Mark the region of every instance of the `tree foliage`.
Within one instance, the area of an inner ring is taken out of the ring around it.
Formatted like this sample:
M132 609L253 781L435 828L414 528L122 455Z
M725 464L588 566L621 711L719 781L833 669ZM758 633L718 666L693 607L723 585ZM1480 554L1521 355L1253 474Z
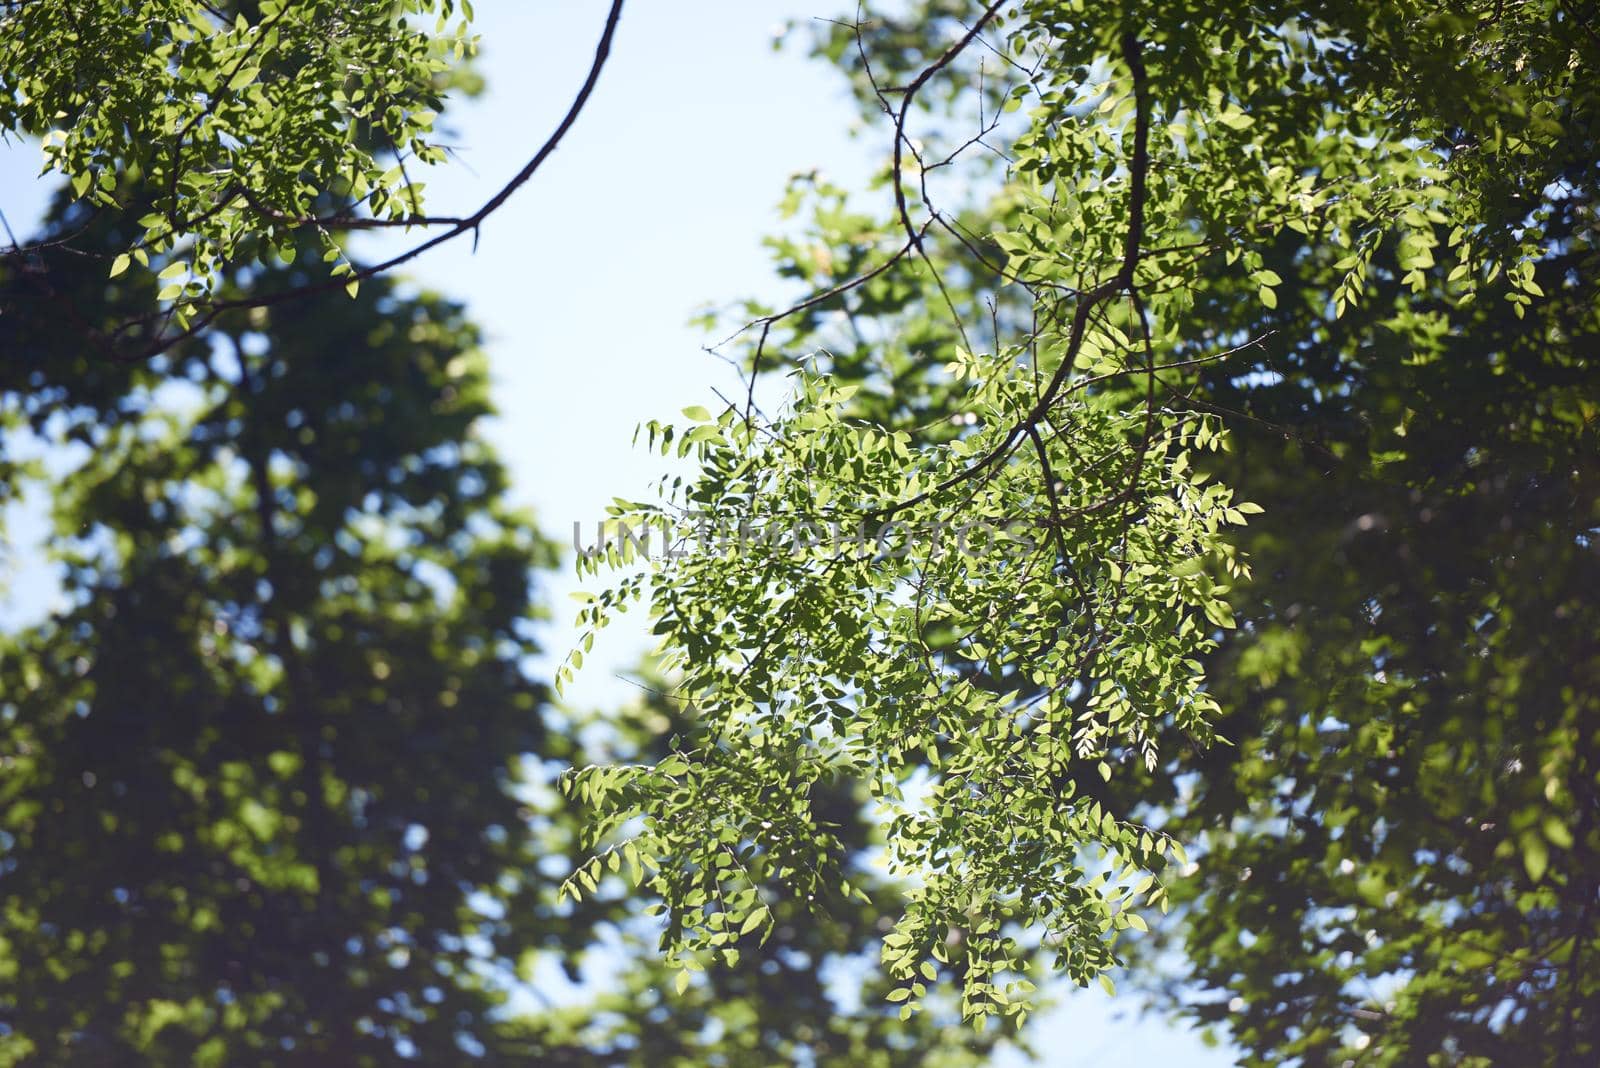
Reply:
M906 808L888 841L917 888L885 955L915 1001L938 974L943 943L979 944L976 969L962 964L969 1014L1014 1011L1016 994L990 972L1028 967L1021 943L1041 940L1080 982L1111 962L1123 893L1092 874L1098 835L1071 820L1085 809L1137 836L1155 828L1212 852L1183 890L1194 979L1238 994L1206 1008L1261 1057L1490 1058L1537 1032L1556 1061L1593 1047L1583 956L1595 939L1594 779L1583 653L1551 662L1543 702L1503 704L1529 623L1550 615L1587 634L1557 575L1588 581L1593 421L1583 353L1593 333L1593 27L1561 5L1036 5L1008 13L953 4L835 29L823 50L852 68L866 111L893 127L883 216L851 212L838 190L802 181L788 207L811 206L809 225L774 242L782 269L814 292L789 309L752 308L746 365L802 367L794 405L767 419L746 400L677 441L702 459L700 476L666 495L668 510L876 521L925 504L923 523L1026 518L1038 536L986 573L922 543L853 560L763 547L665 562L649 588L625 578L615 597L643 596L712 726L663 767L581 771L573 786L617 822L642 813L681 951L716 947L717 932L760 906L734 889L742 866L775 866L802 898L829 877L804 806L804 786L832 774L859 774ZM1440 495L1473 501L1459 520L1501 524L1491 541L1400 559L1397 568L1441 567L1404 581L1305 553L1365 531ZM1255 526L1172 553L1156 550L1185 480L1144 482L1145 462L1189 467L1268 507ZM1282 448L1195 454L1182 429L1202 414ZM981 162L942 208L941 171L1003 136L1003 168ZM1501 833L1470 855L1416 823L1468 824ZM1230 582L1257 553L1307 586ZM1126 700L1127 734L1096 734L1109 693ZM1065 928L1048 920L1074 892L1100 903ZM1488 782L1507 768L1542 770L1513 796ZM1505 515L1537 486L1549 519ZM1135 855L1130 881L1162 876L1158 857ZM1369 854L1360 860L1326 844L1347 833ZM1418 689L1458 695L1419 714ZM1128 658L1071 655L1127 641ZM1403 651L1425 659L1405 674L1385 663ZM1263 702L1263 677L1297 695ZM1461 664L1414 651L1444 642ZM1106 499L1114 522L1078 510ZM1029 109L1011 128L1003 100ZM1520 551L1549 565L1507 567ZM1214 727L1234 745L1203 748Z
M133 8L118 3L54 4L24 2L0 4L0 130L42 137L46 170L63 174L86 205L123 208L122 190L143 190L137 229L118 248L77 250L103 259L111 278L131 269L153 273L161 284L123 319L105 324L97 343L123 358L148 358L179 344L228 314L338 288L354 296L360 283L479 228L548 158L583 111L607 60L623 2L612 0L588 73L559 122L517 173L477 209L450 215L425 211L425 169L449 158L435 127L447 90L475 91L470 0L402 0L396 3L166 0ZM303 275L297 288L268 295L217 292L231 271L264 254L286 263L320 256L324 269ZM343 237L350 231L420 228L439 231L383 261L357 266L349 257Z
M1363 306L1328 324L1303 297L1272 316L1289 333L1316 338L1272 363L1280 375L1248 383L1205 371L1198 386L1210 401L1245 414L1218 472L1268 510L1240 539L1263 581L1241 589L1234 608L1252 624L1215 653L1210 687L1226 713L1216 729L1239 744L1191 763L1199 774L1185 792L1150 784L1142 796L1169 805L1168 831L1204 847L1199 874L1177 891L1185 923L1172 931L1213 996L1200 1015L1225 1021L1261 1064L1294 1054L1310 1062L1586 1064L1595 1049L1597 826L1595 654L1597 394L1593 152L1544 159L1547 198L1530 228L1542 248L1527 278L1543 293L1524 308L1495 299L1460 308L1440 270L1416 293L1393 242L1380 249ZM1298 294L1316 294L1326 272L1288 241L1272 257ZM1224 322L1250 306L1221 290L1206 314Z
M776 873L766 873L757 890L769 903L765 924L725 931L716 954L695 962L694 971L669 964L660 953L659 898L651 893L645 910L638 909L643 871L637 847L629 851L622 836L611 836L601 864L591 867L594 889L585 888L585 904L601 903L630 918L621 928L636 953L617 987L599 991L593 1001L525 1022L532 1033L567 1034L586 1051L581 1062L636 1066L725 1064L754 1067L777 1064L891 1068L932 1065L948 1068L985 1063L1000 1034L974 1035L952 1005L944 1004L908 1023L886 997L896 984L871 958L892 914L903 905L903 886L872 867L871 859L882 844L882 833L864 806L865 792L858 782L819 783L812 792L814 812L832 831L850 873L852 894L829 893L825 909L786 895ZM653 764L670 759L680 739L698 730L699 710L673 695L670 679L651 669L641 675L639 700L599 715L587 725L608 737L599 755L620 763ZM594 834L583 809L573 806L571 856L583 859L579 848ZM549 1045L533 1048L546 1059Z
M1031 982L1019 976L1011 923L1042 926L1057 947L1059 966L1087 981L1111 961L1096 933L1145 925L1129 905L1165 893L1145 872L1178 846L1072 795L1072 773L1126 747L1156 761L1149 709L1158 708L1201 737L1215 711L1193 659L1212 645L1204 617L1227 623L1226 588L1206 575L1207 558L1240 575L1220 532L1244 518L1227 491L1185 471L1186 446L1215 444L1214 429L1202 418L1152 432L1144 412L1121 412L1091 400L1052 409L1052 427L1030 430L1035 462L1062 473L1045 484L999 461L974 491L967 470L1003 453L1015 423L1035 401L1030 379L1004 372L1004 358L974 363L963 406L990 430L932 450L839 417L848 393L808 382L789 415L759 427L728 411L683 436L702 473L675 500L622 512L625 527L677 528L685 511L743 525L722 550L695 548L654 576L650 614L677 677L676 695L693 703L704 724L694 740L654 766L584 769L570 780L569 793L603 810L602 834L644 816L641 832L618 847L630 863L652 865L651 885L673 907L669 934L685 964L771 922L768 881L825 910L854 890L840 843L816 809L816 794L834 781L867 783L886 823L889 870L915 880L905 914L886 940L892 971L906 981L894 1000L917 997L950 956L950 931L962 931L958 962L969 1016L985 1006L1022 1013ZM644 588L638 571L617 591L603 593L579 618L598 627ZM1084 716L1069 714L1070 691L1085 675L1098 679ZM1017 530L1011 517L1049 513L1046 536ZM1136 525L1120 505L1134 498L1153 502ZM648 435L670 449L670 431L652 426ZM914 770L930 776L925 791L908 782ZM942 664L927 655L930 637L942 646ZM625 562L634 549L628 541L609 555Z
M578 908L606 913L627 874L660 897L677 984L761 1019L759 945L841 953L872 933L871 912L898 911L882 942L887 1004L943 1036L938 1014L1025 1019L1046 961L1082 984L1107 975L1148 922L1142 907L1175 903L1189 970L1165 989L1199 1019L1224 1022L1256 1063L1588 1063L1600 1041L1593 1011L1600 883L1593 620L1595 498L1595 23L1587 8L1557 0L1295 4L936 0L824 29L817 50L847 70L865 116L886 128L886 163L870 213L815 177L796 181L783 207L804 220L771 242L780 271L809 292L789 308L746 307L751 324L730 343L753 379L747 396L644 429L647 444L697 461L650 502L617 502L619 523L663 538L672 551L643 573L627 534L580 566L621 574L579 617L592 630L641 601L663 642L673 733L633 741L565 778L568 794L597 809L596 853L562 885ZM235 88L217 72L268 41L289 6L239 22L194 18L156 81L189 78L178 137L211 138L221 237L188 227L194 250L306 223L313 199L343 225L368 196L344 170L271 176L306 202L263 215L226 173L291 117L252 116L243 142L203 118L290 87L293 57ZM8 94L6 124L39 130L62 121L79 194L104 199L116 166L146 178L145 142L101 119L87 52L39 68L71 75ZM401 130L417 142L437 41L354 35L395 64ZM336 160L371 132L323 80L304 87L308 121L347 130L293 161ZM271 517L316 512L269 463L256 485L263 559L289 552ZM882 1017L812 1029L838 1057L895 1047ZM624 1029L612 1050L698 1057L698 1045ZM0 31L17 57L42 48L19 30L41 5L6 5ZM790 372L793 394L778 412L757 407L757 375ZM117 428L115 395L79 356L80 379ZM593 87L621 6L614 3L593 67L556 139ZM765 1029L752 1057L816 1055ZM232 465L211 460L211 494L237 494ZM805 933L797 916L843 916L833 932ZM170 187L166 215L140 224L181 232ZM564 1033L548 1019L522 1032L534 1044ZM144 28L159 49L176 36L172 20ZM738 533L705 550L699 523ZM385 169L390 211L406 181ZM80 573L109 550L90 539ZM905 880L898 900L874 865ZM447 232L474 230L492 203ZM189 336L156 331L155 350Z
M383 156L402 153L424 166L447 158L433 135L443 74L474 47L452 0L409 0L400 4L300 3L266 0L230 14L200 0L167 0L130 9L121 4L8 3L0 22L0 125L42 134L46 167L68 178L75 193L90 203L112 207L129 175L159 192L139 222L143 232L112 260L113 276L138 263L163 262L158 300L178 301L174 314L209 290L223 267L247 245L291 258L301 250L295 232L316 216L332 190L347 190L349 202L337 215L363 209L378 220L421 216L421 187L407 180L404 162ZM326 252L340 255L324 227L318 227Z

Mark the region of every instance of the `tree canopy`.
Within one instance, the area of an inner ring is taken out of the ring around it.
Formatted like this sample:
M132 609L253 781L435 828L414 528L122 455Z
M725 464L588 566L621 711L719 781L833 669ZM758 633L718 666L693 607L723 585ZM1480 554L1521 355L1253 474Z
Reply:
M949 1018L1026 1020L1042 975L1107 984L1121 962L1155 999L1227 1029L1251 1063L1587 1064L1600 1046L1594 959L1600 948L1600 664L1596 651L1597 416L1596 23L1587 8L1557 0L1304 4L932 0L827 25L814 48L846 72L887 159L873 191L797 178L782 208L796 223L771 241L778 272L805 289L791 307L742 306L724 350L751 378L747 394L640 428L645 445L696 462L648 501L617 501L615 539L578 567L617 578L581 609L586 634L555 680L580 669L594 633L641 604L661 640L660 731L595 760L569 747L565 794L593 811L594 854L561 883L562 908L605 909L628 878L658 898L677 988L731 999L765 981L756 954L803 937L842 952L882 933L885 1002L933 1043ZM251 8L230 20L196 4L136 27L118 5L88 6L70 32L132 62L138 48L170 49L151 91L178 132L113 122L130 97L95 93L107 73L79 51L44 57L26 3L3 13L5 124L45 135L79 196L128 218L104 269L136 289L102 331L181 361L202 326L244 348L250 314L363 275L318 228L425 223L400 158L430 158L427 113L461 35L383 34L331 4ZM172 486L216 482L208 498L161 504L162 547L230 494L256 507L262 565L339 545L342 518L291 492L291 470L266 463L247 496L248 435L203 479L195 460L162 460ZM121 396L102 376L150 373L70 345L71 388ZM285 243L323 250L333 268L246 266L254 296L230 295L239 269ZM512 682L451 650L436 667L457 688ZM374 83L314 75L343 51L390 64ZM300 656L290 623L311 601L257 624L277 636L261 665ZM273 396L273 379L236 354L235 404ZM576 115L604 62L621 3L612 5L592 68L555 140ZM895 1049L893 1032L871 1016L831 1034ZM151 178L156 214L130 212L119 183ZM757 378L790 376L782 408L761 410ZM443 223L446 237L476 229L497 202ZM292 776L332 759L303 745ZM525 570L535 550L497 521ZM49 640L58 673L83 659ZM297 46L336 24L336 48ZM799 916L831 917L837 927L805 934ZM182 177L191 146L204 178Z
M1037 5L1009 13L1004 44L984 54L982 33L1007 5L989 6L878 71L877 35L920 25L848 27L868 104L892 129L886 218L849 217L827 190L816 197L816 243L779 245L795 275L821 284L793 309L758 312L745 358L753 372L777 357L800 365L794 405L768 418L740 399L690 431L650 436L701 458L701 474L657 503L622 509L627 522L728 511L774 523L802 515L886 532L875 546L744 546L663 566L650 587L629 576L586 617L601 623L619 599L645 597L690 695L716 724L665 765L580 771L571 787L617 822L646 818L639 848L656 855L682 949L715 948L725 925L762 922L751 873L775 867L803 897L839 877L803 798L806 785L838 776L871 780L890 820L889 860L916 888L884 955L912 1006L942 972L956 931L966 1014L1023 1013L1035 949L1082 983L1112 965L1124 928L1146 926L1135 906L1168 902L1167 875L1184 842L1252 851L1275 839L1251 818L1280 801L1331 835L1342 818L1332 789L1273 765L1285 719L1235 719L1258 698L1234 688L1312 638L1257 615L1242 638L1229 637L1247 590L1277 606L1285 590L1249 576L1246 477L1211 447L1262 426L1294 443L1290 455L1343 472L1354 443L1327 439L1330 413L1365 403L1357 382L1378 375L1390 426L1464 410L1443 388L1473 390L1446 338L1464 333L1500 376L1510 345L1555 346L1554 366L1569 369L1593 328L1590 266L1593 104L1571 16L1556 5L1413 10L1392 5ZM1541 883L1551 848L1572 848L1570 804L1588 834L1594 800L1582 687L1561 663L1565 712L1529 733L1550 732L1543 810L1519 820L1511 846ZM1547 939L1498 937L1558 971L1592 935L1593 863L1585 845L1571 879L1528 891L1522 913L1569 904ZM1298 1026L1290 1003L1256 990L1255 1014L1224 1013L1267 1050L1328 1052L1360 1039L1347 1024ZM1195 772L1257 753L1235 840L1188 806ZM934 80L1001 53L1012 89L949 95L935 143L923 142L914 100ZM938 171L1010 130L994 190L940 207ZM1239 970L1221 909L1194 917L1190 947L1225 986ZM1008 527L1020 518L1034 535L997 553L955 552L936 532ZM1345 670L1385 679L1386 643L1358 627L1339 649ZM1299 972L1282 941L1250 933L1268 990ZM1307 523L1364 499L1321 487L1321 508L1280 500L1281 522ZM1573 445L1541 444L1583 467L1592 433L1582 403L1541 397L1577 418ZM1353 730L1335 704L1293 720L1295 731ZM1398 865L1407 848L1384 810L1369 833ZM1475 632L1486 620L1449 597L1424 603ZM1572 566L1590 566L1582 516L1572 516ZM1314 897L1301 905L1309 939L1332 920ZM1371 980L1402 980L1404 952L1393 947ZM1371 628L1386 590L1353 597ZM1222 732L1231 749L1208 752L1218 722L1251 728ZM1582 1004L1578 978L1548 1005ZM1284 412L1265 400L1291 388L1298 408ZM1007 104L1027 107L1025 120L1007 128ZM1350 515L1359 532L1388 512ZM1410 454L1377 449L1379 469ZM1385 703L1383 738L1400 712Z

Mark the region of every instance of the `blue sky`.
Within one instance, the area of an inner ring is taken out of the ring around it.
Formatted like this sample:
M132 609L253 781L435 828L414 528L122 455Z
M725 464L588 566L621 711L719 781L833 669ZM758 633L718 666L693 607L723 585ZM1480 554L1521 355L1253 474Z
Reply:
M772 40L787 19L839 15L849 0L749 0L716 6L636 0L624 12L610 64L577 125L537 175L486 223L476 253L465 239L434 251L410 267L410 277L463 301L485 330L500 415L488 432L512 469L516 501L535 508L546 531L568 545L574 520L590 532L612 496L638 496L660 469L660 459L630 446L634 426L693 404L717 405L712 388L733 383L731 370L701 349L709 339L686 324L695 309L752 295L774 300L790 294L773 279L759 239L774 228L776 204L791 173L817 168L858 189L887 144L880 130L858 139L848 136L855 114L838 76L793 50L773 52ZM602 0L477 0L487 94L451 111L459 162L428 176L430 210L451 214L475 208L515 172L556 123L585 75L607 6ZM1198 1068L1231 1064L1232 1058L1153 1018L1139 1019L1133 998L1108 999L1096 989L1073 995L1034 1026L1043 1063L1054 1066L1163 1063ZM603 637L568 696L577 703L602 707L629 698L632 687L619 679L645 646L640 632L619 631ZM9 595L0 595L0 624L39 613L51 595L48 574L28 564L27 544L41 530L36 517L24 514L13 524L14 558ZM44 203L36 148L0 149L0 207L21 237ZM553 614L545 644L558 657L573 641L570 564L546 587Z

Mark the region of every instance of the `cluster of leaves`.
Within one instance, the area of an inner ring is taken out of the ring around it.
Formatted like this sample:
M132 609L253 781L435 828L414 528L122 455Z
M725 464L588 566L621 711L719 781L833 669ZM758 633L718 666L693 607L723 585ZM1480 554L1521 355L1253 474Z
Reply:
M1292 435L1241 429L1215 469L1269 509L1240 539L1265 581L1240 591L1234 608L1247 624L1211 656L1210 689L1227 712L1217 727L1240 744L1189 760L1181 787L1174 768L1133 791L1167 813L1164 828L1195 843L1199 872L1173 889L1179 923L1168 934L1191 962L1188 976L1163 991L1185 997L1197 1019L1225 1024L1256 1065L1298 1056L1308 1063L1587 1064L1600 1046L1597 895L1600 890L1600 709L1596 705L1596 611L1600 388L1592 363L1600 328L1591 192L1557 205L1534 277L1548 294L1519 317L1500 299L1460 309L1440 270L1415 294L1393 246L1382 251L1365 308L1331 324L1300 303L1289 311L1312 338L1276 362L1285 377L1246 384L1206 375L1204 395ZM1314 292L1334 271L1286 243L1272 263ZM1222 288L1209 314L1239 315Z
M623 974L587 1002L516 1022L515 1031L543 1038L528 1050L548 1059L550 1049L581 1045L588 1063L657 1066L812 1064L841 1067L908 1068L924 1065L954 1068L983 1064L1002 1034L974 1035L951 1005L939 1005L907 1022L887 996L897 983L869 958L903 900L898 882L862 865L850 874L851 894L828 893L825 910L795 898L772 873L758 891L766 910L748 930L731 929L699 968L676 968L660 954L658 910L639 906L659 899L649 893L652 878L634 879L646 863L637 843L617 835L600 861L567 883L583 886L579 912L601 909L620 917L618 929L631 955ZM609 763L656 764L671 760L684 738L700 730L700 709L674 695L670 680L652 668L640 677L640 699L590 719L583 729L606 738L590 754ZM843 855L866 858L882 840L859 782L818 782L809 793L814 818L830 828ZM583 808L568 805L573 835L565 856L581 857L592 833Z
M1215 425L1199 416L1153 424L1142 408L1119 409L1078 389L1035 425L1032 377L1011 372L1020 353L997 357L969 357L951 369L970 385L962 404L970 432L948 443L913 449L909 436L842 418L852 390L803 376L790 411L759 424L730 409L682 433L651 423L649 444L695 456L699 476L671 484L663 501L618 507L621 530L662 532L674 558L649 576L650 613L681 697L698 710L700 731L657 765L583 768L568 778L567 792L599 809L598 835L643 823L570 880L575 893L625 864L667 902L671 953L687 969L771 922L767 883L820 907L852 888L837 842L814 810L813 793L828 782L865 782L888 827L884 862L913 886L884 956L909 1011L956 943L967 1017L1028 1011L1025 956L1009 928L1017 922L1046 929L1058 966L1085 983L1113 963L1111 932L1144 926L1133 905L1163 900L1154 876L1175 844L1074 794L1074 769L1088 767L1106 779L1124 758L1155 764L1154 725L1170 715L1203 743L1214 708L1194 659L1212 647L1212 628L1231 625L1222 585L1210 573L1248 574L1221 536L1251 510L1190 466L1191 449L1218 446ZM647 588L636 570L580 613L580 625L600 627ZM640 546L621 534L579 568L628 567ZM1029 449L1009 455L1010 440L1025 423ZM1114 326L1096 343L1128 344ZM1102 350L1086 346L1081 358L1091 366Z
M421 216L422 185L407 176L404 159L427 165L446 158L432 137L446 71L476 48L466 29L471 4L445 0L358 4L334 0L262 0L229 13L201 0L165 0L135 6L100 0L92 3L17 3L0 6L0 127L43 137L46 167L67 177L75 193L89 204L112 207L131 178L156 193L139 222L142 232L110 258L113 277L135 264L160 269L157 294L181 330L221 277L222 269L246 247L284 259L321 253L339 275L354 272L332 234L357 218L397 221ZM309 244L297 234L304 229L317 236Z
M1515 304L1538 294L1528 262L1539 250L1537 235L1488 226L1519 163L1565 135L1557 117L1577 76L1572 48L1563 38L1559 4L1521 4L1505 15L1489 3L1441 13L1434 5L1377 5L1354 0L1308 13L1289 3L1234 7L1198 3L1180 17L1133 4L1121 16L1080 3L1041 0L1025 5L1027 19L1012 39L1046 59L1023 93L1033 103L1033 128L1018 141L1015 171L1075 192L1115 160L1118 134L1133 112L1131 94L1103 75L1102 57L1117 53L1117 35L1137 26L1146 40L1156 129L1153 184L1168 191L1174 234L1187 228L1197 246L1177 251L1186 256L1234 248L1257 260L1264 244L1283 231L1305 234L1317 246L1343 249L1343 268L1354 272L1382 241L1397 240L1405 283L1418 286L1442 244L1458 258L1449 278L1464 301L1506 269L1515 283L1503 294ZM1040 241L1041 256L1116 238L1093 224ZM1333 287L1334 315L1361 295L1357 275ZM1270 276L1257 278L1269 309L1275 300ZM1500 91L1513 67L1523 93Z
M1194 759L1182 790L1171 772L1136 789L1203 853L1196 879L1174 888L1184 922L1170 932L1208 996L1192 1013L1227 1025L1252 1062L1413 1064L1587 1063L1600 1045L1594 1014L1600 944L1600 798L1596 789L1594 613L1597 444L1595 179L1595 90L1536 75L1563 94L1561 132L1493 178L1509 194L1487 217L1483 232L1538 249L1473 303L1461 300L1459 263L1417 265L1402 238L1378 246L1361 305L1334 319L1324 303L1343 271L1335 254L1288 233L1265 252L1290 298L1273 313L1252 308L1240 283L1215 278L1196 314L1228 328L1281 330L1269 373L1240 377L1202 368L1193 388L1210 403L1237 412L1234 451L1215 470L1269 509L1240 539L1267 582L1240 591L1235 608L1248 623L1212 656L1211 688L1228 713L1217 728L1241 744ZM1506 100L1524 98L1516 83L1500 87Z

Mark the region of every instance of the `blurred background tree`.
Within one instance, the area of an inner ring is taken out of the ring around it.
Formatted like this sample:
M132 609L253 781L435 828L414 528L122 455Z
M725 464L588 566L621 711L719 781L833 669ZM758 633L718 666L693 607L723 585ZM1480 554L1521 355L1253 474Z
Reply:
M266 309L151 362L115 362L94 347L92 330L147 293L106 281L94 260L59 261L48 240L83 226L113 244L123 219L60 203L35 273L8 271L4 345L7 436L30 434L50 487L68 607L5 641L5 924L7 1048L55 1063L359 1063L493 1046L487 1013L502 1000L488 973L512 954L534 872L520 872L533 833L509 787L517 755L541 749L543 690L524 673L532 576L553 554L502 502L505 472L472 430L489 409L477 335L456 304L378 284L354 301L342 296ZM261 291L296 284L296 269L263 264L240 270L235 286Z

